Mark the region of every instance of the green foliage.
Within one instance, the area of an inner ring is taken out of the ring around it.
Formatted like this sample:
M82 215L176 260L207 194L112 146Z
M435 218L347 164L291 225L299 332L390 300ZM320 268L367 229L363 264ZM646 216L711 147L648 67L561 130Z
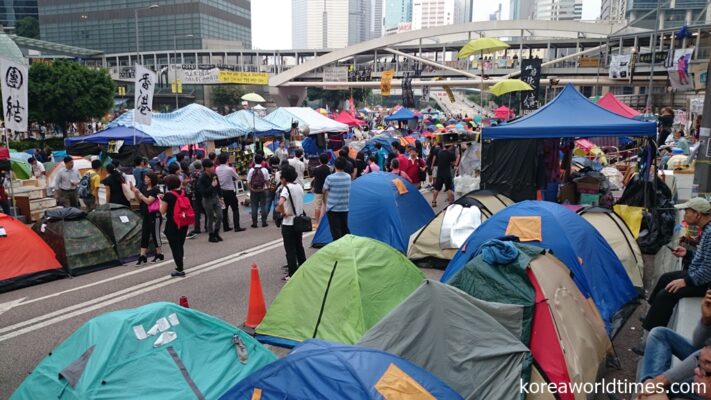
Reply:
M211 97L213 105L218 107L222 107L226 106L235 108L241 104L241 97L247 92L241 85L215 85L212 89L212 93Z
M113 97L115 89L115 84L105 69L92 69L74 62L65 60L57 60L50 64L44 63L32 63L29 72L29 86L28 93L30 120L40 122L51 122L65 128L69 122L85 122L93 118L100 118L113 107Z
M350 90L328 90L312 87L307 88L307 97L309 101L321 100L323 105L328 105L330 109L334 109L341 108L344 101L350 98L351 94L352 94L356 103L362 103L371 95L371 90L366 88L357 88Z
M40 29L38 20L36 18L27 16L21 19L16 22L15 29L15 33L19 36L35 39L40 39Z
M10 141L10 148L18 151L19 152L40 147L40 140L34 139L26 139L19 141ZM49 147L55 150L60 150L64 149L64 140L61 138L49 138L44 141L44 146Z

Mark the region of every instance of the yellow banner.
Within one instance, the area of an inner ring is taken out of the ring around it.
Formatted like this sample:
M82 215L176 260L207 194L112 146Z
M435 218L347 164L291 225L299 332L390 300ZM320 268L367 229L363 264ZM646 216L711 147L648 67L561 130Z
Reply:
M220 70L218 74L218 81L222 83L247 84L248 85L268 85L269 75L266 73L244 72Z
M452 91L450 87L448 86L443 86L443 88L447 94L451 103L455 103L456 100Z
M391 86L391 82L395 72L394 70L385 70L387 71L383 71L381 78L381 96L390 96Z

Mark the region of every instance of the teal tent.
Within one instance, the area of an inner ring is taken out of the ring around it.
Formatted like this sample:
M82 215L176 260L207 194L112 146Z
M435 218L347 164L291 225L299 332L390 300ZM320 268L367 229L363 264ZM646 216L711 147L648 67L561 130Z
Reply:
M12 396L13 400L34 399L216 399L253 372L276 360L275 356L250 336L221 320L198 311L163 302L149 304L138 308L106 313L87 322L56 348L33 370Z

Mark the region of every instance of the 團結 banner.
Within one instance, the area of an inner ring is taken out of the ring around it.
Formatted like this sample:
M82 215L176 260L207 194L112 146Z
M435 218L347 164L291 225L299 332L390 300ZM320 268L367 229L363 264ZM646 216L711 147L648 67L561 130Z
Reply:
M5 122L5 127L14 131L22 132L26 132L28 127L28 69L26 65L22 65L0 57L2 100L3 118Z

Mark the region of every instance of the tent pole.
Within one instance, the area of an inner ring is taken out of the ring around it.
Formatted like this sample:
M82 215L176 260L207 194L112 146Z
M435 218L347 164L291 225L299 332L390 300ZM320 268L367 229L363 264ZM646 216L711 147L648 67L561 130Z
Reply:
M12 163L11 159L7 161L11 162L10 163L10 188L11 208L12 206L11 213L11 217L16 217L15 203L14 190L14 184L12 178ZM8 129L3 126L3 134L5 138L8 151L10 151L9 136Z

